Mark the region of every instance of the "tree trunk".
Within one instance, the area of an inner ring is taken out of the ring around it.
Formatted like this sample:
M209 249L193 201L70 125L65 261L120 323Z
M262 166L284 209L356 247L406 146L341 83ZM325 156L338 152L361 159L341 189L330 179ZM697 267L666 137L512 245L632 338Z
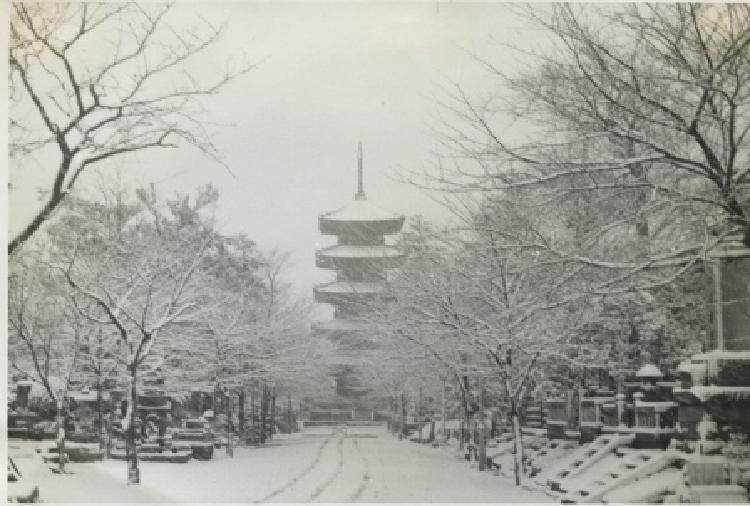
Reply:
M511 405L511 417L513 429L514 441L514 469L515 483L517 486L521 484L521 475L523 471L523 443L517 404L515 399L511 399L510 403Z
M244 389L241 389L238 394L238 430L239 434L242 434L244 430L245 420L245 393Z
M482 471L486 470L486 462L487 458L486 447L486 429L485 418L482 413L480 416L480 421L477 446L478 448L479 470Z
M232 405L231 392L228 392L225 397L226 405L227 427L227 437L226 454L231 457L233 457L233 441L234 433L232 419Z
M97 406L99 429L99 449L103 456L105 449L105 432L103 412L103 388L101 376L101 373L99 372L97 380Z
M266 423L267 403L267 399L268 395L266 387L264 383L261 390L260 403L260 445L264 444L266 440Z
M442 438L446 443L449 439L447 431L447 413L446 390L446 380L444 377L443 379L441 397L441 402L442 434Z
M66 193L62 192L60 187L57 183L59 179L59 175L53 188L52 193L42 209L37 213L29 224L8 243L8 255L10 256L28 240L52 214L52 213L64 199ZM70 157L65 157L62 162L58 173L66 174L70 165Z
M470 386L468 376L465 375L457 379L460 383L459 387L461 388L462 402L464 421L462 431L462 440L460 448L464 449L467 440L471 441L473 439L472 428L472 415L469 403L470 403L470 392L469 390Z
M57 444L58 455L59 461L58 466L60 474L65 474L65 431L62 404L62 399L57 399L57 427L58 425Z
M134 363L129 366L131 378L130 392L128 410L128 428L126 438L126 450L127 466L128 470L127 479L127 484L140 484L140 477L136 444L136 428L135 424L136 420L137 402L137 388L136 384L137 376L137 365Z
M479 415L480 419L479 428L479 439L477 443L478 450L479 468L480 472L486 470L486 428L485 405L485 392L483 386L480 393L480 411Z
M401 397L401 425L400 432L403 438L408 435L406 422L407 418L406 409L407 411L406 404L406 396L404 392L402 392Z
M463 449L467 440L471 440L471 427L472 423L471 419L471 415L468 409L464 408L464 418L463 425L464 429L462 431L462 443L461 448Z
M270 418L269 439L272 439L275 430L276 410L276 396L275 387L272 387L270 394Z
M250 423L253 433L254 440L256 445L259 437L257 429L256 402L256 386L252 386L254 387L250 390Z
M423 408L423 390L421 386L419 389L419 393L417 411L417 420L419 428L419 442L422 443L423 441L423 428L424 422L423 424L424 419L423 414L424 409Z
M292 432L292 427L293 423L292 416L292 403L291 398L289 393L287 396L287 421L288 433L291 434Z

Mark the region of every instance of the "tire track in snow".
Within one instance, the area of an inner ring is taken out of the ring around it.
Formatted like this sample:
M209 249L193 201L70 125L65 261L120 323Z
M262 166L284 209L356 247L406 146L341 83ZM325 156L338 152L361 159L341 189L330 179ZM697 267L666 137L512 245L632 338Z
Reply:
M282 486L268 494L262 498L253 502L254 504L263 503L287 490L304 477L319 463L325 446L330 442L331 438L327 437L320 445L317 450L316 455L312 462L306 468L293 478Z
M338 459L337 466L333 474L320 486L312 493L306 502L312 502L326 490L336 478L340 475L343 468L343 444L345 439L343 436L339 436L337 447L337 451Z
M353 440L354 445L358 452L362 460L363 464L363 471L360 483L356 491L351 497L348 502L355 502L359 499L369 483L371 479L370 472L369 462L365 455L363 449L359 446L357 438Z

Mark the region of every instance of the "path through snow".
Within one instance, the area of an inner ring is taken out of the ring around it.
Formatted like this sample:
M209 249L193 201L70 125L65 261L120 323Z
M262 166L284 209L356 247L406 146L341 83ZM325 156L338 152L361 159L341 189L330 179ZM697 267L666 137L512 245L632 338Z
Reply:
M66 476L51 474L45 466L29 465L30 477L40 485L41 498L46 502L237 502L242 503L265 502L485 502L553 502L549 496L515 487L510 479L478 471L466 462L455 458L451 452L394 438L382 428L372 429L350 429L348 434L321 431L305 433L286 438L275 438L271 444L262 448L236 448L233 458L225 456L223 450L217 451L214 460L176 464L145 462L140 463L142 483L138 486L125 486L125 462L111 460L97 463L69 465L75 474Z

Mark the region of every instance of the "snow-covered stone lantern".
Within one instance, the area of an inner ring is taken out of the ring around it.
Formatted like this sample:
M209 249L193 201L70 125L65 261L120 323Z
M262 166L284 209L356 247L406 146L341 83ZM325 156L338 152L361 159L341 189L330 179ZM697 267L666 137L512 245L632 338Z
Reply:
M667 397L662 387L663 373L654 364L645 364L634 374L639 385L638 390L633 393L634 426L632 430L636 435L635 446L639 448L666 448L675 431L674 427L675 409L678 405Z

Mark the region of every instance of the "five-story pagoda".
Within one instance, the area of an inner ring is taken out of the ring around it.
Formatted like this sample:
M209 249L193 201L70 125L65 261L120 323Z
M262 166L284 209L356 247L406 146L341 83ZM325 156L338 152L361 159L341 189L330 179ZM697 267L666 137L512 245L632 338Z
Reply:
M337 410L333 405L319 415L332 417L334 421L344 421L355 417L356 400L368 392L357 376L357 368L363 352L377 347L377 341L374 336L368 335L364 321L375 304L382 303L386 290L387 271L399 264L402 256L399 251L386 243L386 236L400 232L404 222L404 216L385 211L372 204L367 198L363 189L363 173L362 148L360 142L358 149L357 191L353 201L341 208L319 216L319 229L322 234L336 236L338 244L316 251L316 267L335 270L337 276L334 281L316 286L314 292L315 302L331 304L334 309L334 319L315 323L312 328L317 337L329 339L336 345L337 355L329 360L330 372L335 381L336 391L341 401L349 401L349 407Z

